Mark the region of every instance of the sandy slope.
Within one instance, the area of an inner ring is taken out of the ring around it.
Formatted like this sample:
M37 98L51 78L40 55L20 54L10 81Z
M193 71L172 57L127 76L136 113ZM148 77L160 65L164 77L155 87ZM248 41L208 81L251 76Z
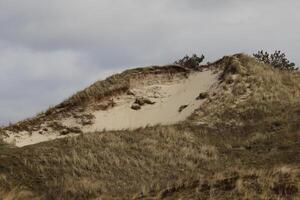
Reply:
M92 125L83 126L78 123L77 119L71 117L69 118L61 119L62 124L67 127L78 127L84 132L82 133L106 130L111 130L134 129L147 126L151 126L159 124L173 124L184 120L189 116L202 104L204 100L196 100L196 98L200 93L208 90L217 80L217 74L214 74L211 70L200 72L191 73L188 78L175 78L171 80L158 82L156 81L146 81L148 84L135 84L131 90L135 95L125 94L114 97L115 106L106 110L94 111L96 110L88 110L87 113L91 114L95 117ZM18 133L8 133L9 137L5 139L8 142L13 143L19 147L33 144L64 137L67 137L47 126L47 122L42 126L48 129L48 131L44 132L40 130L29 133L25 131ZM156 103L142 106L140 110L133 110L131 107L137 97L145 97ZM188 106L179 113L179 108L184 105ZM74 134L69 134L66 136L74 136Z
M207 91L212 84L216 81L216 76L211 73L211 71L204 71L206 72L192 74L188 79L185 79L178 82L172 82L165 84L157 84L136 88L132 90L136 95L134 96L126 95L120 96L118 100L116 100L117 106L114 107L106 111L98 111L94 113L95 117L95 123L91 126L84 128L86 132L90 131L103 130L135 129L140 127L151 126L159 124L172 124L184 120L193 113L193 111L199 107L204 100L196 100L196 97L202 92ZM130 108L135 99L135 96L147 98L156 103L152 105L146 105L141 108L141 110L134 110ZM178 111L181 105L189 105L181 112Z

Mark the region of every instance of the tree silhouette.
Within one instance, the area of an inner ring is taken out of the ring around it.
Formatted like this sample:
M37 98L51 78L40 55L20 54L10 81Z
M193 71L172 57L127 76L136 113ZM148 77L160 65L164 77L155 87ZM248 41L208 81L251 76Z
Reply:
M258 60L262 62L270 65L274 67L275 68L283 70L296 70L295 65L295 63L289 61L286 57L285 53L283 53L280 51L276 50L273 54L269 54L268 52L264 52L262 49L261 51L259 51L255 54L252 55Z
M177 61L173 62L176 64L183 66L187 68L197 69L200 65L200 64L205 58L204 54L203 56L202 54L201 57L199 57L195 54L194 54L190 57L187 55L181 59Z

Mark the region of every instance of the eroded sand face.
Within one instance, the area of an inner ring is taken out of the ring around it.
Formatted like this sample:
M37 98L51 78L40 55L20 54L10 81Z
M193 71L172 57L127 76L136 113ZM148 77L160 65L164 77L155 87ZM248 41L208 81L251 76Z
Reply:
M203 102L203 100L196 100L196 97L202 92L207 91L216 80L216 75L213 75L210 70L199 73L195 73L189 76L189 78L180 81L172 82L162 85L158 84L132 89L136 96L128 95L123 95L115 100L116 106L106 111L98 111L94 113L95 119L95 123L92 125L83 129L86 132L109 130L133 129L160 124L166 125L167 124L173 124L184 120L193 113L194 110L198 108ZM155 104L142 106L141 110L134 110L130 108L136 97L145 97L156 103ZM179 107L183 105L188 105L183 111L179 112Z
M83 133L107 130L115 130L134 129L148 126L152 126L160 124L165 125L172 124L183 121L193 113L195 109L199 108L204 100L196 100L197 96L202 92L208 91L213 84L217 82L217 74L215 74L210 70L200 72L191 73L188 78L175 78L171 80L162 82L152 81L146 81L148 84L134 84L131 90L134 94L125 94L113 97L115 103L114 107L104 110L95 111L91 109L86 112L94 116L93 124L84 126L79 124L77 120L72 117L59 120L65 127L77 127L81 129ZM25 131L18 133L6 133L10 136L4 140L19 147L70 136L76 136L76 134L72 134L62 135L58 132L50 129L46 121L43 127L48 129L48 131L41 134L41 130L30 133ZM154 104L148 104L143 106L138 110L133 110L131 107L137 97L143 97L151 100ZM185 104L186 108L179 112L179 108Z

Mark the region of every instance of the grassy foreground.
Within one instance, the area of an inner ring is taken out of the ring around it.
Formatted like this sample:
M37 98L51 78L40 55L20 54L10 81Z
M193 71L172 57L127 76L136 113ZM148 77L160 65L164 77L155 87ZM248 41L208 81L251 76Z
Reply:
M16 148L0 143L0 196L4 199L212 199L300 199L300 72L287 72L279 71L258 62L253 58L240 54L230 57L226 57L214 63L210 67L223 71L218 85L209 94L209 99L186 121L177 125L149 127L132 131L128 130L85 134L78 137L67 138L20 148Z

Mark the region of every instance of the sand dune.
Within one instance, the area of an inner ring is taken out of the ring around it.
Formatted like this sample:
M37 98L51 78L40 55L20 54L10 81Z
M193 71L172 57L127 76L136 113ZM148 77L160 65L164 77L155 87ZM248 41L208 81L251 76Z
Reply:
M114 102L114 106L105 110L95 110L91 107L84 112L93 117L93 122L88 125L83 125L78 122L78 119L73 116L63 118L59 120L63 127L77 127L82 133L107 130L114 130L135 129L148 126L152 126L160 124L165 125L174 124L178 122L183 121L193 113L205 100L196 99L201 92L206 92L217 80L217 75L210 70L199 72L193 72L186 77L182 76L175 76L172 78L164 78L159 75L155 77L150 77L140 80L134 80L130 89L131 93L118 95L113 96L111 100ZM54 129L50 126L50 122L46 121L41 125L40 129L32 132L22 131L17 133L13 132L7 132L9 137L5 138L5 142L13 143L19 147L30 145L63 137L74 136L74 133L63 134L59 131ZM146 104L142 106L137 111L131 108L137 98L144 98L150 100L153 104ZM47 131L42 131L46 128Z

